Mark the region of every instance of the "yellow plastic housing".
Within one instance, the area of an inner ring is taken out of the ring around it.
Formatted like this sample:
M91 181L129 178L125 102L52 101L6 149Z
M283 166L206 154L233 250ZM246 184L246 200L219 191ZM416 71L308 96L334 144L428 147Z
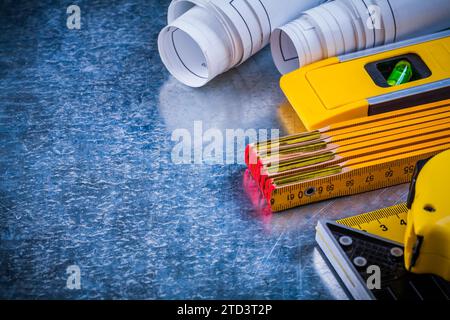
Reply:
M282 77L280 81L280 86L289 101L308 130L313 130L333 123L355 118L367 116L370 104L369 99L406 89L428 84L450 78L450 37L445 37L414 44L383 52L376 53L347 60L341 61L339 57L334 57L305 66ZM419 56L432 73L427 77L394 86L384 87L377 85L364 66L370 63L408 54L415 54Z
M450 194L449 190L450 174L450 149L438 154L429 160L420 171L416 181L414 198L408 213L407 224L405 235L405 250L404 252L406 269L415 273L432 273L440 276L450 282Z

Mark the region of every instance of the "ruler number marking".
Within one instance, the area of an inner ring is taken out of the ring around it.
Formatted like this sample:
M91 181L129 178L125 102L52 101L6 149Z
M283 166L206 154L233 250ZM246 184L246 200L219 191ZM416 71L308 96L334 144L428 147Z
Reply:
M271 206L273 211L279 211L296 206L340 196L359 193L385 187L408 182L414 171L416 160L427 158L437 153L433 151L428 153L406 159L401 159L386 163L382 163L368 167L362 167L342 174L338 174L328 177L315 180L301 182L278 189L276 189L272 192ZM306 197L304 191L311 187L315 187L315 192ZM406 226L406 221L404 220L399 223ZM279 199L272 201L273 198Z
M365 182L370 184L370 183L374 181L374 177L375 178L373 174L370 173L367 177L366 176Z
M389 178L393 177L394 173L394 172L390 167L385 173L385 177L389 179Z
M414 170L415 165L414 167L414 165L410 165L403 168L405 169L403 171L405 175L413 174Z

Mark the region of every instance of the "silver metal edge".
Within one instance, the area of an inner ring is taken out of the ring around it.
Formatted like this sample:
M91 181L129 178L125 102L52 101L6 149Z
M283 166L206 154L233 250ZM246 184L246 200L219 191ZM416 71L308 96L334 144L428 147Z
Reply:
M388 51L415 44L425 42L442 38L450 36L450 30L446 30L440 32L426 35L389 44L377 47L355 52L350 53L338 56L339 61L342 62L351 60L356 59L361 57L375 54Z
M427 92L432 90L446 87L450 87L450 78L445 79L417 86L408 88L401 90L377 96L372 97L367 99L369 105L379 104L380 103L410 96L420 93Z
M316 241L324 253L338 275L354 299L359 300L375 300L375 296L373 294L366 286L362 278L359 276L357 271L346 256L341 254L341 249L331 233L326 227L325 225L328 221L319 221L316 228ZM347 268L351 269L351 274L345 272L341 265L343 265ZM335 254L339 252L339 256ZM347 277L350 276L351 280Z

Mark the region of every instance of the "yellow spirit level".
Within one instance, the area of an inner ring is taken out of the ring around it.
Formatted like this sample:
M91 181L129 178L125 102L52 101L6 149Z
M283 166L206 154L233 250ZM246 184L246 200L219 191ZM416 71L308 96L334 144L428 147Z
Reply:
M308 65L283 76L280 81L281 88L298 115L307 129L312 130L337 122L355 118L369 116L412 106L450 98L450 30L442 32L350 54L331 58ZM395 85L388 85L389 76L400 61L405 61L410 64L413 74L408 82Z

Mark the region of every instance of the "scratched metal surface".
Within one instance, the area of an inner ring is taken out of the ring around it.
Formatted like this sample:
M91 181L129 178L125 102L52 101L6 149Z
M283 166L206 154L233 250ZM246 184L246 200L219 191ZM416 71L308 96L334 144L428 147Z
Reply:
M163 69L156 50L157 33L164 23L168 1L77 1L82 13L81 30L67 30L66 25L66 1L24 1L2 0L0 8L0 298L128 299L229 298L244 299L343 299L347 298L315 245L314 228L318 219L343 217L397 203L405 199L407 189L405 185L355 196L323 202L271 215L257 207L253 182L247 178L243 164L173 164L170 153L176 142L171 140L172 130L185 128L192 133L194 120L202 120L203 132L209 128L228 129L283 129L278 112L283 97L278 87L278 76L267 49L240 67L217 79L202 89L190 89L178 83ZM74 263L81 268L81 290L66 289L66 268Z

